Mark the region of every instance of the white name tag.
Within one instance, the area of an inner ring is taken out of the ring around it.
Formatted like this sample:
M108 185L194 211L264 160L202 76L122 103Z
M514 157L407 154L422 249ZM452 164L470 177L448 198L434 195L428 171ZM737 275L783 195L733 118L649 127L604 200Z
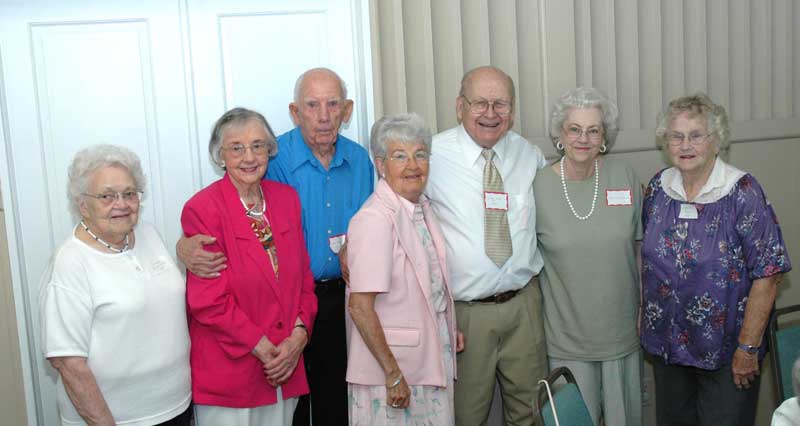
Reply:
M499 210L508 211L508 193L493 192L485 191L484 194L484 199L485 209L490 210Z
M329 237L329 246L332 252L338 254L340 250L346 241L346 234L340 234Z
M679 215L679 219L698 219L698 212L696 208L693 204L681 204L681 207Z
M630 189L606 189L606 196L607 206L632 206L632 193Z

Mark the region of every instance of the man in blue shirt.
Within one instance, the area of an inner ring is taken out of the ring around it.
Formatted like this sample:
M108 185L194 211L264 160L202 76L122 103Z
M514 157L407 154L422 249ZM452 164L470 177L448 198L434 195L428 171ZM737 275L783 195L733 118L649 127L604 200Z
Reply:
M310 396L301 397L294 415L294 426L309 425L309 410L315 425L348 425L346 370L346 342L344 316L345 286L338 257L350 219L372 192L374 184L374 170L366 150L355 142L339 134L341 124L349 120L353 106L352 100L347 99L346 88L340 77L330 69L317 68L307 71L297 79L293 101L288 108L297 127L277 137L278 153L269 163L266 178L289 184L298 192L301 202L304 232L319 303L311 341L305 350L304 357L310 389ZM224 268L224 258L202 250L203 238L199 236L178 242L178 255L192 272L201 276L211 276Z

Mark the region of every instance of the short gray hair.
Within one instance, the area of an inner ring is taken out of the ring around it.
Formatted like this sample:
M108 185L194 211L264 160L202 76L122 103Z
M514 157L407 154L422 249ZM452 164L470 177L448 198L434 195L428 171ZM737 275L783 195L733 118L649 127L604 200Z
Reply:
M615 142L618 132L618 108L615 102L598 89L589 87L579 87L564 92L555 102L551 110L549 128L551 140L554 145L558 142L562 131L564 122L570 109L575 108L581 109L598 108L601 113L606 147L610 149L611 145Z
M300 104L302 100L301 98L303 86L305 81L305 78L311 74L318 73L326 73L336 78L339 84L342 100L347 99L347 88L343 79L335 72L329 68L321 67L313 68L306 71L297 78L294 90L294 100L295 104Z
M260 122L264 127L268 137L266 142L268 147L268 155L273 156L277 154L278 148L275 135L265 117L257 111L251 110L244 108L238 107L230 110L223 114L216 122L212 130L208 148L211 159L217 165L222 167L221 152L225 132L231 128L241 126L252 120Z
M728 116L724 107L714 103L704 92L698 92L693 95L680 97L671 101L665 111L660 114L658 124L656 130L656 140L659 146L663 148L667 145L668 134L673 119L682 113L688 112L690 118L701 117L706 118L706 131L710 134L716 136L720 150L725 151L730 147L730 132Z
M422 143L426 151L430 153L432 137L431 133L421 116L415 113L401 113L401 114L385 116L377 121L373 126L371 131L370 144L371 151L374 158L385 158L387 153L387 144L390 142L413 143Z
M89 180L95 172L108 167L120 167L126 169L132 176L136 190L144 192L146 181L139 157L133 152L125 147L107 144L99 144L82 149L76 153L71 164L68 169L68 178L67 187L70 212L75 219L80 219L80 197L88 191Z

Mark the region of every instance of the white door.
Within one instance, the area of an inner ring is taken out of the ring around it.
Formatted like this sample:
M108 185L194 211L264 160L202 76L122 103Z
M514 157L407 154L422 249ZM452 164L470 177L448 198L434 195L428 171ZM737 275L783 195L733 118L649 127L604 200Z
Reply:
M38 281L54 248L71 232L74 221L69 217L66 193L66 169L77 149L103 142L124 145L140 155L148 181L141 220L153 222L171 246L180 235L179 216L184 200L219 176L207 157L207 141L213 121L225 110L237 105L261 110L279 134L291 128L287 106L292 97L294 81L302 70L315 66L328 66L341 73L358 108L345 134L365 142L372 111L368 40L364 38L366 0L253 1L247 0L124 0L22 1L0 0L0 142L0 175L12 265L12 277L20 334L29 424L58 424L55 396L55 373L42 357L39 342Z

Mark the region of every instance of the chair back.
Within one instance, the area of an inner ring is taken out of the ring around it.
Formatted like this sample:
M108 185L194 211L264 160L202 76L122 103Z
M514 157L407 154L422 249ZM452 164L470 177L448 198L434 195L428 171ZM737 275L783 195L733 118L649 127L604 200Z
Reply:
M795 360L800 354L800 322L795 321L792 325L781 328L779 322L781 317L791 313L800 311L800 305L791 305L774 311L770 319L769 332L771 354L773 366L773 371L776 387L776 393L778 397L777 405L780 405L785 400L794 396L793 384L791 374L792 367Z
M537 415L545 426L554 426L558 425L565 426L594 426L591 416L581 394L578 386L571 371L564 366L553 370L546 379L552 394L552 402L548 397L547 388L542 382L539 386L536 402L534 406L535 415ZM565 386L554 383L562 376L566 381ZM558 423L553 413L553 404L557 415Z

